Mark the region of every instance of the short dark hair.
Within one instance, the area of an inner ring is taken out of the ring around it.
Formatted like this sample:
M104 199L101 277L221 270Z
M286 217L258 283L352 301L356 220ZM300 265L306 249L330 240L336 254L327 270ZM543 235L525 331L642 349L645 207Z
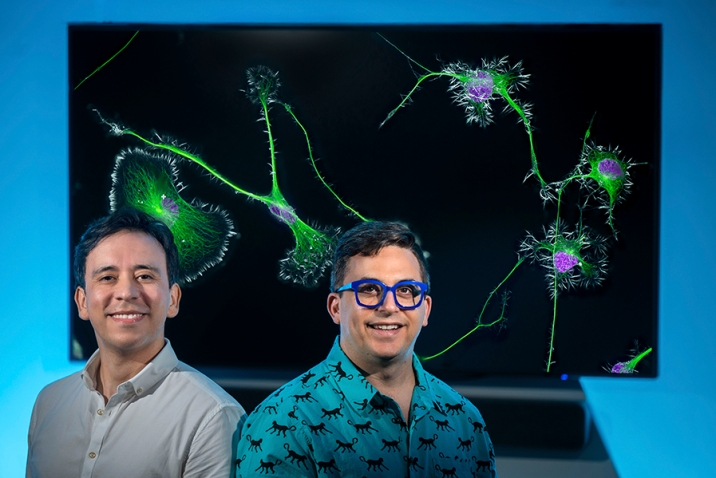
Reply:
M334 292L343 285L345 277L348 261L352 257L357 255L368 256L377 255L385 246L395 246L410 250L415 256L419 262L421 277L424 282L430 286L430 280L426 261L423 252L414 235L408 228L399 223L391 222L370 221L362 223L346 232L339 241L336 249L331 277L331 290Z
M157 240L165 251L167 272L170 286L179 282L179 256L177 247L174 242L173 235L168 227L162 222L134 208L122 208L107 216L92 222L81 238L75 249L74 254L73 270L75 282L75 287L85 288L86 261L88 255L104 238L125 230L136 232L143 232Z

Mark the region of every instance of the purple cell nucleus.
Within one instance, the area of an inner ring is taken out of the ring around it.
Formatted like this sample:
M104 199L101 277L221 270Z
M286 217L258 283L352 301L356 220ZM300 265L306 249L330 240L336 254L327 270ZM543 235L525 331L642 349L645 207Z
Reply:
M621 179L624 174L621 165L616 161L612 159L603 159L598 165L598 169L601 174L610 179Z
M491 97L494 85L492 77L486 72L482 71L478 71L477 76L470 77L465 86L468 97L473 101L479 103L483 103Z
M626 361L621 363L618 363L612 367L611 372L612 373L630 373L632 372L628 369Z
M162 208L167 212L171 214L178 214L179 210L179 206L170 198L166 197L164 199L163 197L161 204L162 204Z
M558 252L554 254L554 265L556 269L559 273L564 273L568 271L578 264L579 260L575 255L567 253L562 251L558 251Z
M293 225L296 221L296 217L291 210L286 209L272 204L269 208L272 214L273 214L280 220L285 223L289 225Z
M161 202L162 209L164 213L161 220L170 228L175 224L179 217L179 206L171 199L167 197L164 197Z

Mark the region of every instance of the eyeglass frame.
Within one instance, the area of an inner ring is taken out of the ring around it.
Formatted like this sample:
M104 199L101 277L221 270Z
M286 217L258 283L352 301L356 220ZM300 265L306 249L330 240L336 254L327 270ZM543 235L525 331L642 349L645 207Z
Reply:
M337 293L352 289L354 292L357 304L362 307L374 309L380 307L384 302L388 292L392 291L395 304L401 309L408 310L412 310L421 306L428 290L428 285L422 282L416 281L402 281L398 282L392 286L388 286L380 281L369 279L364 280L359 280L351 282L343 286L336 290ZM383 295L380 301L375 305L365 305L359 301L357 287L367 283L377 284L383 287ZM399 305L396 295L396 290L398 286L407 284L419 286L421 292L419 302L415 305L406 307Z

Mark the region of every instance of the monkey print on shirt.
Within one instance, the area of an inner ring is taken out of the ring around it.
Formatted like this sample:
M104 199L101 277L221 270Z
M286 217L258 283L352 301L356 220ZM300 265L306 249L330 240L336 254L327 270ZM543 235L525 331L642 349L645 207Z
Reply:
M429 477L496 478L494 449L482 417L475 406L439 379L424 371L417 357L412 358L417 381L413 394L409 423L405 423L398 405L390 398L379 393L362 375L342 351L337 338L326 360L281 388L270 396L252 412L243 428L237 451L237 477L270 476L356 477Z

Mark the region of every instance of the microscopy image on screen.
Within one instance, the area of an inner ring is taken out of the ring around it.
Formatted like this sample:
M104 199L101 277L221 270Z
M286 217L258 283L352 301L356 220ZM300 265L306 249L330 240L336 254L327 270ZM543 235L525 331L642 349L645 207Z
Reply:
M69 33L71 243L76 243L88 222L122 206L137 207L169 225L180 252L184 295L179 315L167 322L166 334L182 359L193 365L230 371L282 371L291 376L323 359L339 331L326 312L333 252L341 233L366 220L398 221L413 229L427 254L433 302L429 325L421 331L415 350L428 370L447 380L492 376L656 376L657 317L661 32L652 25L534 26L317 27L71 26ZM97 348L92 329L72 313L73 358L87 358Z

